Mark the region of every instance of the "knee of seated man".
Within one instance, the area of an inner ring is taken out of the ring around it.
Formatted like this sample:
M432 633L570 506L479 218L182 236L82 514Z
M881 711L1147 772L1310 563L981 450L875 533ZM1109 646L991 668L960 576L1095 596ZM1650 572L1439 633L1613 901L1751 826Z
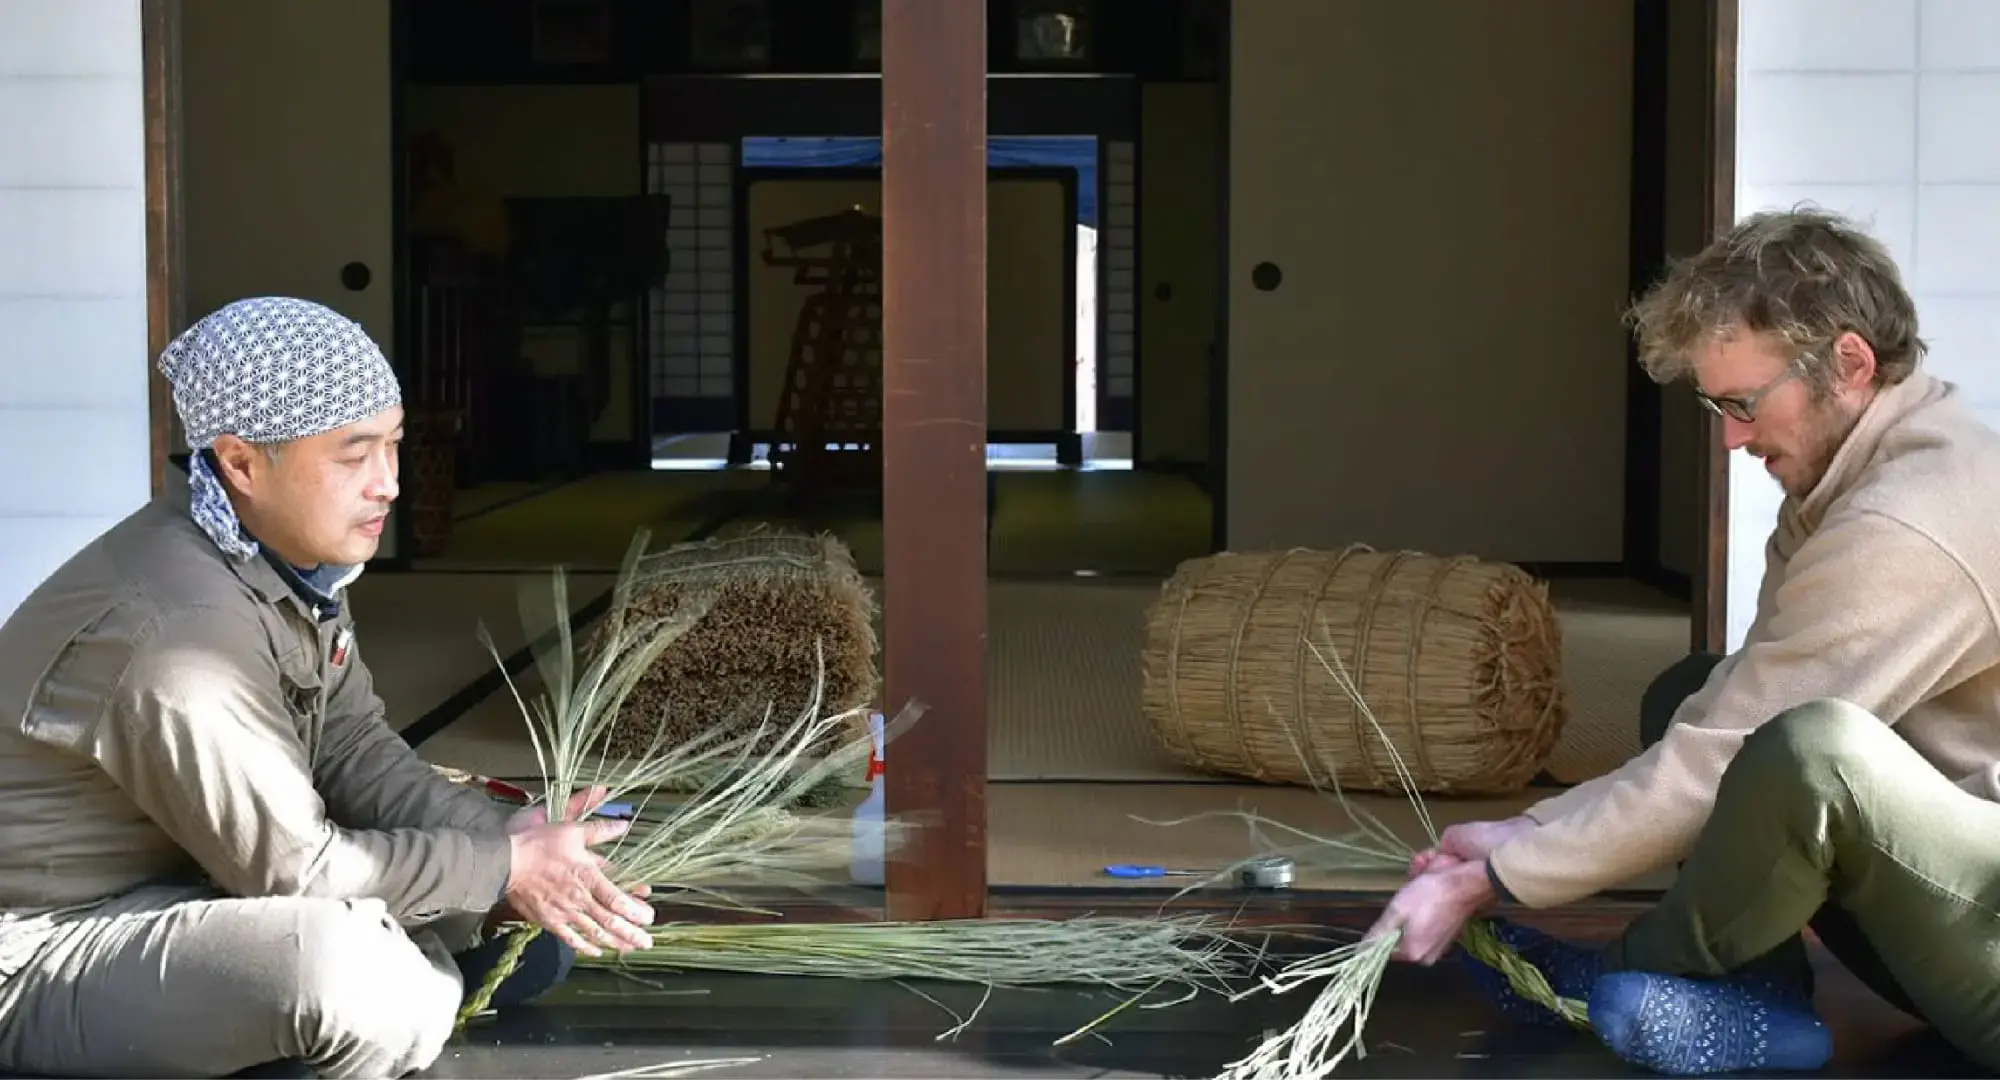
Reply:
M454 974L441 968L388 914L378 901L353 901L318 904L301 920L296 1009L309 1054L339 1053L344 1046L359 1044L409 1070L424 1068L440 1054L451 1033L463 990Z
M1747 735L1733 767L1754 775L1762 782L1807 781L1843 763L1866 759L1889 733L1886 725L1866 709L1845 700L1823 697L1791 707Z

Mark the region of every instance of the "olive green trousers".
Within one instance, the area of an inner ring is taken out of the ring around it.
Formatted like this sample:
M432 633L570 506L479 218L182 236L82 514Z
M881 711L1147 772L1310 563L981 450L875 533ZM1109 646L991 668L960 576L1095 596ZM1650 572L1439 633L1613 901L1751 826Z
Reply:
M1944 1039L1985 1068L2000 1070L2000 806L1959 789L1880 719L1851 704L1827 699L1789 710L1752 732L1725 773L1710 818L1659 905L1633 923L1605 954L1607 968L1712 977L1803 954L1799 934L1808 925L1836 958L1881 997L1932 1026ZM1649 743L1663 736L1674 709L1705 680L1717 658L1693 655L1657 679L1642 705L1642 739Z

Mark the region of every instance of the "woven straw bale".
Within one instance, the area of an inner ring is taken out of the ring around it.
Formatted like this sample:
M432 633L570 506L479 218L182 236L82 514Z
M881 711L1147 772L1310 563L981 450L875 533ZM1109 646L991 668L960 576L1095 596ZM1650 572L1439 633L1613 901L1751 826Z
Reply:
M672 746L719 729L722 740L747 736L767 722L769 731L757 750L768 753L808 705L824 664L819 711L827 715L871 704L878 689L875 599L846 547L833 537L760 530L740 537L685 543L643 557L635 573L629 617L635 620L671 616L700 597L713 596L707 613L665 651L633 688L610 731L604 749L613 754L642 754L661 740ZM867 731L859 716L838 735L843 740Z
M1359 545L1342 550L1219 554L1183 562L1148 612L1142 709L1165 750L1189 767L1271 783L1329 784L1356 791L1402 792L1384 733L1424 793L1472 795L1514 792L1541 771L1565 724L1567 704L1561 682L1561 631L1544 584L1509 563L1407 552L1377 552ZM1383 730L1376 730L1327 667L1345 672Z

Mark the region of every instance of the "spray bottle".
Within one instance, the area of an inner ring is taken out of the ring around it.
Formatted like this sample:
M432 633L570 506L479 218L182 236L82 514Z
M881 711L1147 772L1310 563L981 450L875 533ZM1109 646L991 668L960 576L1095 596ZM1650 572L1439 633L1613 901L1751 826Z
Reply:
M870 886L884 885L885 792L884 717L880 712L870 712L868 719L872 748L864 777L871 791L854 812L850 876L855 883Z

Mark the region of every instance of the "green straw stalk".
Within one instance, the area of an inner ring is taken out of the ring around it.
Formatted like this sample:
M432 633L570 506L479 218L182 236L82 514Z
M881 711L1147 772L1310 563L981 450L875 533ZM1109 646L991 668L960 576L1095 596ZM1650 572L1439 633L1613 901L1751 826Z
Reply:
M653 928L653 947L622 956L582 961L588 965L630 972L704 971L885 981L932 980L983 986L987 991L1062 986L1090 987L1123 995L1126 1001L1057 1041L1063 1043L1091 1033L1128 1007L1157 1008L1177 1004L1205 992L1228 996L1233 982L1254 973L1264 949L1233 937L1227 924L1206 915L1135 918L1091 916L1060 920L996 918L912 923L882 922L823 924L670 924ZM977 1010L939 1037L954 1036L976 1018ZM1140 1003L1162 991L1171 996L1146 1004Z

